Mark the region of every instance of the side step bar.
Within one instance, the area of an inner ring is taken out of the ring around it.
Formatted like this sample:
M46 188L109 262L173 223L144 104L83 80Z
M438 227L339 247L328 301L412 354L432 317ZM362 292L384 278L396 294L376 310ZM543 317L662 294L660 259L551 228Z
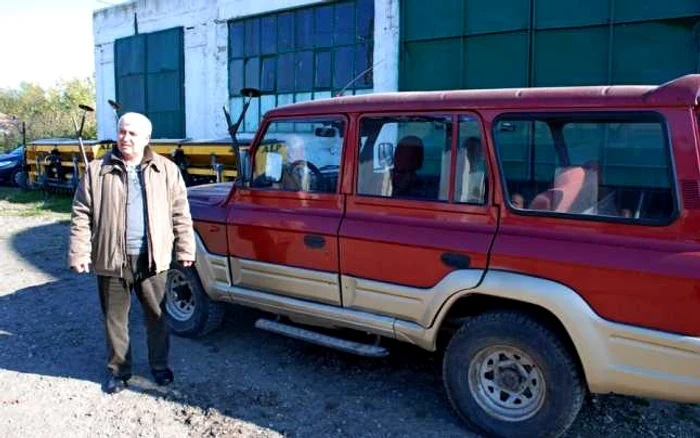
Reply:
M389 354L388 350L384 347L356 342L343 339L286 324L266 319L258 319L255 324L256 328L283 335L292 338L350 353L362 356L377 358L385 357Z

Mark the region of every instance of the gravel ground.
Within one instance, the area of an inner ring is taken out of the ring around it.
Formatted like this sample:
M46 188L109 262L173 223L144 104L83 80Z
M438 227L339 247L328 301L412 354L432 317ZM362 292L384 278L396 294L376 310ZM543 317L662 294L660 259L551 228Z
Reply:
M464 428L451 411L442 387L439 357L405 345L391 344L391 356L382 360L358 358L256 330L252 326L259 313L233 306L222 329L202 339L192 340L173 337L171 357L176 376L175 384L163 390L150 381L141 311L134 300L131 321L135 375L128 390L113 396L103 394L100 386L105 374L105 351L101 319L94 277L73 275L65 266L68 229L65 214L20 218L21 208L0 200L0 437L74 436L206 437L476 437ZM567 437L700 437L700 408L696 406L618 396L596 396L589 399Z

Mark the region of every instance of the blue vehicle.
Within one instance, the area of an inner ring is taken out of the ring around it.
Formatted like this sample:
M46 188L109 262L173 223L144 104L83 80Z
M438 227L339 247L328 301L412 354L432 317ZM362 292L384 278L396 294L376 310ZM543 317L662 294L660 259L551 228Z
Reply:
M7 153L0 153L0 182L17 186L21 185L23 174L24 152L24 146L20 146Z

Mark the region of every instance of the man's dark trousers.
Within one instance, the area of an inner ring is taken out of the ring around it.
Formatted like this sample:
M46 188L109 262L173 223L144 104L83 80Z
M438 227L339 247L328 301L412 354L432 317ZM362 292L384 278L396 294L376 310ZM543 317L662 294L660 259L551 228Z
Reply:
M163 370L168 368L169 334L165 317L164 302L167 271L156 274L150 272L147 254L127 256L127 266L124 271L125 278L98 276L98 286L105 327L108 356L108 370L112 375L127 378L131 375L131 354L129 336L128 321L131 299L130 292L132 287L142 306L147 332L149 362L152 370Z

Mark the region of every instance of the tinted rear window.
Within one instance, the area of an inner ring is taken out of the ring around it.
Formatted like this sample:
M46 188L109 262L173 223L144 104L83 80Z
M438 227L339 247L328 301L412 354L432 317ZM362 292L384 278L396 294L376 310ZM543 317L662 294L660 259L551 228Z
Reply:
M501 117L494 126L494 137L510 206L516 209L547 214L582 215L604 218L614 218L632 221L667 221L673 217L675 210L672 170L665 124L656 113L641 113L625 115L588 114L582 115L522 115Z

